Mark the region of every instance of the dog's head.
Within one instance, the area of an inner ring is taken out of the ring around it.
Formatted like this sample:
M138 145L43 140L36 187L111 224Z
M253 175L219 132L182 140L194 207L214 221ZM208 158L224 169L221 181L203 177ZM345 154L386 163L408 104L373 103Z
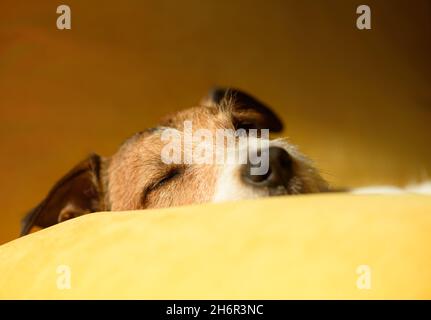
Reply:
M278 195L312 193L327 191L327 185L309 160L284 139L271 140L265 135L266 131L279 133L283 127L280 119L263 103L239 90L217 88L204 98L199 106L175 113L164 118L158 126L138 133L126 140L112 157L108 158L92 155L77 165L54 186L46 198L25 217L21 234L28 234L33 227L42 228L91 212L129 210L166 207L196 203L215 202Z

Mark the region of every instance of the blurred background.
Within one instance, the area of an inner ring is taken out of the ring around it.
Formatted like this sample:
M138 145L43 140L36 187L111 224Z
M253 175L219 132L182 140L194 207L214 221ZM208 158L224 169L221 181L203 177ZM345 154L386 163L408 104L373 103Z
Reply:
M91 151L109 157L125 138L137 131L153 125L166 113L195 105L212 85L234 86L250 92L274 108L287 125L284 134L314 160L333 186L360 186L370 184L402 184L429 178L431 173L431 0L377 1L326 0L278 1L183 0L179 1L42 1L2 0L0 6L0 141L2 146L0 192L0 243L17 238L20 218L41 200L60 177ZM370 5L372 12L372 30L357 30L356 25L356 7L362 4ZM72 15L72 30L57 30L57 7L62 4L70 5Z

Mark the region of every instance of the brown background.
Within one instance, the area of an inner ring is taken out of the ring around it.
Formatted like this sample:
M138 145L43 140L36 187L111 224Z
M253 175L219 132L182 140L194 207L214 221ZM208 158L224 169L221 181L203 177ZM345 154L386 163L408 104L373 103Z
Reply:
M426 0L410 1L316 1L189 1L3 1L0 6L0 139L2 150L0 161L1 178L0 185L0 244L17 236L20 217L40 200L59 177L92 150L103 155L111 154L122 140L134 132L153 125L166 112L194 105L210 86L216 84L237 86L254 94L275 108L286 123L286 135L305 152L315 159L327 179L335 185L355 186L373 183L399 184L426 178L431 169L430 127L431 113L431 2ZM372 31L356 30L356 6L367 3L372 9ZM64 2L72 9L72 31L56 30L56 7Z

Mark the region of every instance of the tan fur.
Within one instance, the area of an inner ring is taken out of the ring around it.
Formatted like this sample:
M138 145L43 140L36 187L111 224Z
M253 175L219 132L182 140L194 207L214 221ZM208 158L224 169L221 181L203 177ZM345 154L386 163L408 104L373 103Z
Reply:
M209 165L191 165L187 167L183 165L167 165L162 162L160 155L163 144L160 138L160 130L153 133L142 134L126 142L112 158L109 166L107 175L108 179L107 204L112 211L168 207L196 203L201 203L210 201L215 183L216 171ZM172 170L181 171L177 177L160 186L156 184Z
M156 130L155 132L138 134L127 141L112 158L108 170L107 206L112 210L126 210L167 207L188 204L210 202L213 198L218 177L220 173L220 167L216 165L184 165L174 168L161 162L160 156L163 145L160 138L161 130ZM204 128L213 130L218 129L233 129L234 127L230 105L224 102L223 107L219 108L209 107L197 107L188 109L169 116L162 121L161 125L181 130L185 120L191 120L193 124L193 130ZM327 185L313 166L310 160L304 156L293 146L286 141L280 139L276 141L276 145L285 149L293 156L296 176L292 181L292 186L290 190L280 190L279 194L315 193L327 190ZM153 186L171 170L181 170L180 175L160 187ZM271 195L256 191L257 196Z
M215 133L217 129L258 128L267 128L278 133L282 127L281 120L268 108L261 103L240 92L242 104L237 102L234 95L228 95L229 90L223 99L203 99L203 105L195 107L169 115L162 120L157 127L136 134L125 141L114 155L108 158L92 155L76 166L56 184L45 199L27 215L23 222L22 235L37 227L43 228L62 221L95 211L113 211L168 207L182 205L289 194L314 193L328 190L327 184L321 177L310 160L300 153L298 149L283 139L272 140L269 145L284 149L291 158L291 171L282 171L292 173L289 182L274 187L255 185L245 182L241 175L244 164L167 164L162 161L162 150L166 143L161 138L163 131L169 129L175 129L178 134L184 134L183 127L186 120L192 122L193 132L200 129L205 129Z

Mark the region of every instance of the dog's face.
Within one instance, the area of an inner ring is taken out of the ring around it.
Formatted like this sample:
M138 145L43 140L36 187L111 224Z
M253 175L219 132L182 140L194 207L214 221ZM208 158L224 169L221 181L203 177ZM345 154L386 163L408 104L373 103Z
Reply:
M202 101L200 106L181 111L168 116L156 127L138 133L127 140L111 158L103 158L93 155L81 162L56 184L43 202L24 219L23 234L30 232L32 227L43 228L74 217L97 211L113 211L168 207L189 204L253 198L275 195L313 193L327 191L327 185L307 158L284 139L271 140L260 135L261 128L278 133L282 128L281 121L269 108L254 98L238 90L215 89ZM241 154L246 154L245 161L228 161L228 155ZM234 135L241 130L247 132L258 132L254 138ZM223 139L216 139L221 131L235 133ZM177 150L177 161L166 160L166 154L170 155ZM250 159L251 149L254 155L260 156L260 164ZM265 162L266 168L257 174L252 171ZM202 161L194 161L193 155L205 155ZM220 161L216 160L217 151L225 157ZM199 139L194 138L187 143L187 135L196 137L196 133ZM235 149L227 143L235 141ZM193 125L187 128L185 124Z

